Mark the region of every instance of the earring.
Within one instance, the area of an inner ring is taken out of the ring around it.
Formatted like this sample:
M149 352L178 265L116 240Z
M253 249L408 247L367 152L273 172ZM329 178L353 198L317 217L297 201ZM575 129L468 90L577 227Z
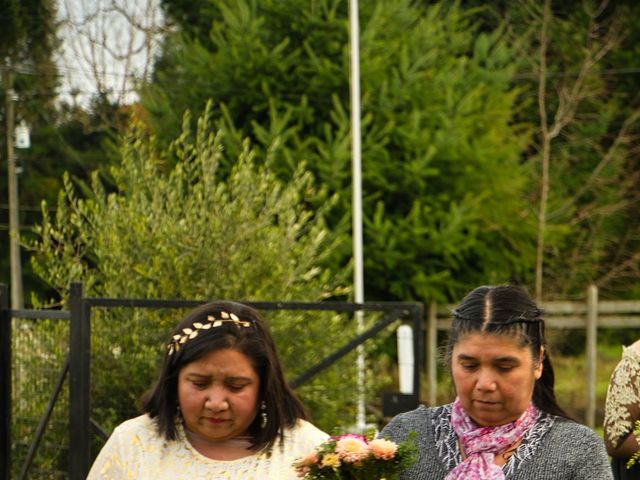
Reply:
M267 426L268 420L268 416L266 410L266 402L262 400L260 409L261 411L260 415L261 417L261 428L263 429Z

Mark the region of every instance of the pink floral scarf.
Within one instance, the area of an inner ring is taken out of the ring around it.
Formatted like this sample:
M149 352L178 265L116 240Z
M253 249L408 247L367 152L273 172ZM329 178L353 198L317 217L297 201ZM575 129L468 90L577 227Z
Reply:
M535 406L531 403L525 412L515 421L504 425L496 426L480 427L474 423L463 408L457 397L452 408L451 420L454 430L458 437L463 450L467 456L465 460L448 473L444 480L500 480L505 478L501 467L493 463L496 455L511 446L527 432L535 423L539 413Z

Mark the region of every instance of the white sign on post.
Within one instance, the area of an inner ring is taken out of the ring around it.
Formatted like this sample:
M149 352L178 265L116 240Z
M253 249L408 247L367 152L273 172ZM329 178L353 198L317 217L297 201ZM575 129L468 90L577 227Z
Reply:
M23 119L15 129L15 147L21 149L26 149L30 148L30 131L28 126Z
M397 330L398 364L399 362L399 392L405 394L414 394L414 366L413 329L408 325L400 325Z

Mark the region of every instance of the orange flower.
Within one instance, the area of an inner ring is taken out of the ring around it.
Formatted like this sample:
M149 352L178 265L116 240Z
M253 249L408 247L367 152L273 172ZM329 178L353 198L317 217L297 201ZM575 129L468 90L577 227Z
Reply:
M394 458L397 450L397 446L394 442L384 439L374 439L369 444L369 448L376 459L390 460Z
M363 441L358 438L352 437L344 437L337 441L335 451L343 461L350 463L356 463L366 458L369 453L368 445Z

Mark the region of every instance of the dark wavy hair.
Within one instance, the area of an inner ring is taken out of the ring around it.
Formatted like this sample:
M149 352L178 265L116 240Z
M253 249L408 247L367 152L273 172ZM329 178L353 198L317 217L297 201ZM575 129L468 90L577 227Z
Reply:
M554 390L555 377L545 338L545 326L542 311L522 287L510 285L480 286L468 293L453 312L453 317L446 354L450 366L453 348L464 335L471 333L489 333L509 336L517 339L519 346L529 346L533 360L538 362L540 349L544 347L542 375L536 380L532 397L533 404L541 411L566 418L571 418L557 403Z
M193 328L194 323L206 324L208 315L220 319L222 311L237 316L239 320L251 322L249 327L239 327L232 322L224 322L218 327L199 330L198 335L182 344L179 349L171 354L167 351L164 356L160 375L152 388L142 398L142 410L155 420L159 435L169 440L177 439L176 421L178 402L178 374L186 365L199 359L210 352L222 349L231 349L246 355L251 361L260 380L259 396L257 403L265 402L268 421L265 428L261 428L259 414L253 421L248 430L251 440L251 448L270 450L278 439L282 441L285 428L293 426L298 419L307 419L308 416L301 402L285 380L274 342L264 321L256 310L240 303L227 301L216 301L199 306L187 314L176 326L170 337L181 334L184 328Z

